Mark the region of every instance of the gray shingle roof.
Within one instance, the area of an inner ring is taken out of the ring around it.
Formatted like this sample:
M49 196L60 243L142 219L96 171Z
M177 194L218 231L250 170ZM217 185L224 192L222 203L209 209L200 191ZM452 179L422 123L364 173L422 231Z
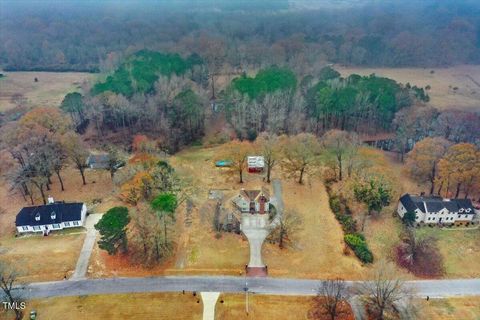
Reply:
M474 214L474 209L471 200L467 199L444 199L440 197L436 196L414 196L416 195L405 194L400 198L400 202L402 203L406 210L412 212L418 209L425 213L426 211L431 212L436 212L440 211L445 208L450 212L458 212L461 208L465 211L461 213L470 214ZM472 209L467 212L466 213L466 209Z
M77 221L81 220L81 214L83 203L55 203L39 206L25 207L20 210L16 217L16 226L32 226L54 224L70 221ZM34 217L39 215L41 219L37 221ZM55 219L51 219L53 213L55 213Z

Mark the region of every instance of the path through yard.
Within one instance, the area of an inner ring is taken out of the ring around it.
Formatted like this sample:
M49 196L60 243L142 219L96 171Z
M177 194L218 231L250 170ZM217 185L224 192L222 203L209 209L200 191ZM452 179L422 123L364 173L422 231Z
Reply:
M203 303L203 320L214 320L215 318L215 306L217 301L220 294L219 292L201 292L201 295Z
M85 238L83 246L76 265L75 271L70 280L74 280L85 279L87 271L91 254L93 250L95 243L97 232L94 226L99 220L102 215L100 214L92 214L87 217L85 225L87 230L87 234Z

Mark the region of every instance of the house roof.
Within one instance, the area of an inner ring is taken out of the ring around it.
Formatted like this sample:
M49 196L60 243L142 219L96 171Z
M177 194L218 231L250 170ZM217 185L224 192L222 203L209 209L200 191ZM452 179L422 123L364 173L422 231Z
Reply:
M400 201L403 205L407 211L414 211L418 209L425 213L428 212L439 212L445 208L451 212L457 212L461 211L466 214L474 214L474 210L473 205L471 200L467 199L445 199L441 197L437 196L417 196L408 194L404 194L400 199Z
M264 157L262 156L248 156L247 159L247 164L249 168L262 168L265 166L264 161Z
M83 203L53 203L47 205L27 207L22 208L16 217L16 226L32 226L43 225L66 222L67 221L77 221L81 220L81 215ZM39 215L41 219L38 221L34 218ZM52 219L52 213L55 213L55 219Z
M90 154L87 159L87 164L102 163L108 163L109 159L109 155L107 154Z
M270 197L270 196L268 191L264 188L262 186L261 190L248 190L242 189L240 193L240 197L241 195L245 200L250 201L255 201L261 195L265 196L267 199L268 202Z

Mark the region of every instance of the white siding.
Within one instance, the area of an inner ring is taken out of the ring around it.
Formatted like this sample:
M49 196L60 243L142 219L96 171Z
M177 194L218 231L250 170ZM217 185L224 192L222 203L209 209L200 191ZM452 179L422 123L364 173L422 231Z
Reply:
M19 233L34 232L45 232L47 226L49 232L53 230L61 230L64 228L70 228L74 227L83 226L85 222L87 210L87 208L85 204L83 204L81 212L81 220L77 221L71 221L67 223L70 225L66 225L66 222L55 224L56 228L55 229L53 224L44 225L38 226L25 226L28 229L24 229L24 225L16 228ZM75 225L76 222L79 225Z

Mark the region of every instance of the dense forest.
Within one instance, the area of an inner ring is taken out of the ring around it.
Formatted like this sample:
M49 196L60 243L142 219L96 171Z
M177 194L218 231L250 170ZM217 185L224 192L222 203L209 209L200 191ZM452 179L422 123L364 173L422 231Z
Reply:
M132 136L138 133L160 138L159 144L172 153L191 143L203 143L207 129L219 126L208 138L220 143L235 138L253 140L263 132L293 135L306 132L319 136L332 129L355 132L365 137L389 133L388 150L397 150L401 157L425 137L439 136L456 143L463 142L480 144L479 115L474 112L439 111L427 105L429 86L421 88L374 75L364 76L353 74L345 78L333 68L331 63L376 66L429 66L480 62L480 6L473 1L424 1L414 6L397 2L382 3L361 1L343 2L344 6L329 6L327 1L259 1L144 2L126 2L122 4L109 2L73 1L32 3L28 6L15 2L2 2L0 64L6 70L78 70L101 71L96 81L83 89L83 93L69 93L59 108L69 114L76 132L83 135L89 130L89 139L103 140L108 135L117 142L129 142ZM29 110L20 107L0 115L0 123L18 119Z
M423 1L414 3L397 1L374 2L366 1L344 1L344 6L337 7L329 6L330 1L213 1L126 1L121 4L108 1L46 1L39 2L1 1L0 38L0 65L6 70L43 70L110 71L126 56L143 49L178 53L185 58L195 53L205 58L210 65L219 68L225 65L250 69L274 65L287 66L296 72L305 71L317 63L326 61L350 65L375 66L441 66L464 63L480 63L480 6L478 1Z

